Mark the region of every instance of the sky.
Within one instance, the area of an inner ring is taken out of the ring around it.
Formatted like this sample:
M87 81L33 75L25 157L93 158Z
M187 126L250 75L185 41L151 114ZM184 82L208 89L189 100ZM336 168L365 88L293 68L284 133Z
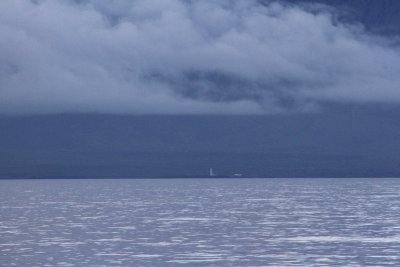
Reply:
M46 0L1 0L0 5L0 114L108 113L113 114L271 114L289 112L313 112L324 108L325 104L400 104L400 50L398 37L371 33L360 23L339 19L342 11L329 6L317 4L291 4L275 1L227 0L205 1L177 0L98 0L53 1Z

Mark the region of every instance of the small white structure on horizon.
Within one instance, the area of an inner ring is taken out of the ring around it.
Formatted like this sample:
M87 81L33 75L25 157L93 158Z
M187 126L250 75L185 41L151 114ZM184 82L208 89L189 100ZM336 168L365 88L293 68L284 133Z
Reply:
M210 168L209 175L211 177L215 176L214 171L213 173L213 168Z

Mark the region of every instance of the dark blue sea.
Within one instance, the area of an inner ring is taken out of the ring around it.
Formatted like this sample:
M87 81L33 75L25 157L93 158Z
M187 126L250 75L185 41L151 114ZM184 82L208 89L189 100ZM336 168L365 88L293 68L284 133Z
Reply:
M134 179L130 180L0 180L0 266L37 266L400 266L400 179L187 179L149 180Z

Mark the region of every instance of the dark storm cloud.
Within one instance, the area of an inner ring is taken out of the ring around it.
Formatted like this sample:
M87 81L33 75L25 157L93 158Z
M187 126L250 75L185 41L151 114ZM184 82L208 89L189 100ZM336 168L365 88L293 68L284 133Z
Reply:
M362 27L339 23L335 18L334 9L316 5L298 6L266 1L262 4L252 0L190 1L168 0L82 0L78 1L22 0L1 0L0 5L0 113L102 112L111 113L248 113L277 112L287 110L313 110L323 102L400 103L400 49L387 37L374 36L363 31Z

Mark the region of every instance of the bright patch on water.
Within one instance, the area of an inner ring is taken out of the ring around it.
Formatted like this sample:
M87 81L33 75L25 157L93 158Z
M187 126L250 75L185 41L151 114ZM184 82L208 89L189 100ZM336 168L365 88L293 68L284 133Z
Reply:
M228 180L193 179L191 180L55 180L22 181L0 180L0 266L209 266L400 266L400 179L246 179Z

